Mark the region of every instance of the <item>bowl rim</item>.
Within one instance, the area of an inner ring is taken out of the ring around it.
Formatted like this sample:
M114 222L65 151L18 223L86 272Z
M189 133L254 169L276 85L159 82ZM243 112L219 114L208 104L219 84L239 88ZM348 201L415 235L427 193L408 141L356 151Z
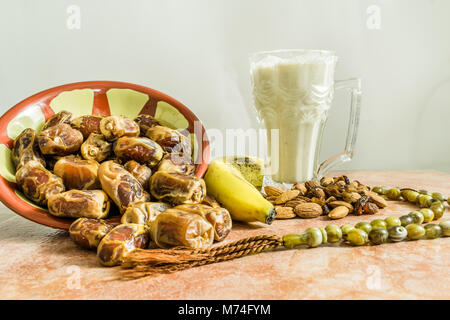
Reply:
M64 84L49 88L36 93L22 100L6 111L0 118L0 128L2 128L0 135L0 143L11 147L11 140L6 133L6 129L9 122L27 106L32 104L37 100L45 99L46 96L55 96L64 91L70 91L78 89L105 89L109 88L126 89L131 89L154 96L168 103L179 110L183 114L200 123L202 132L201 142L201 163L197 164L195 175L200 178L204 175L208 166L210 158L210 142L203 123L189 108L179 101L168 95L160 91L142 85L121 81L99 80L91 80ZM26 202L21 199L17 201L18 196L15 192L15 183L8 181L2 176L0 176L0 201L7 207L17 214L29 220L52 228L68 230L70 225L75 220L67 218L61 218L51 215L47 212ZM118 223L118 217L111 217L111 222Z

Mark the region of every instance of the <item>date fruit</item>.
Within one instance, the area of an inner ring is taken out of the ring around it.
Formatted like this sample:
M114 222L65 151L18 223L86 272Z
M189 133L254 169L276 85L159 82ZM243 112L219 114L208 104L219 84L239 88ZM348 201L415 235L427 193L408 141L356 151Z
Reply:
M78 245L84 248L89 249L96 249L98 246L102 238L113 229L114 225L100 219L83 218L79 218L71 224L69 230L69 234L71 239Z
M47 205L47 199L51 196L65 191L65 187L61 178L55 175L45 168L44 168L40 162L36 161L27 161L16 173L16 180L17 184L27 198L40 205Z
M130 160L134 160L142 164L146 164L150 167L157 165L163 156L163 151L161 147L155 142L145 137L128 137L124 136L117 139L114 149L114 152L120 161L125 162Z
M150 168L145 165L142 165L132 159L124 164L124 168L132 174L139 182L144 188L148 186L152 171Z
M71 122L71 126L76 129L80 131L85 139L87 139L91 133L100 134L101 134L100 125L101 120L106 116L98 115L83 115L72 120Z
M45 130L53 126L64 123L66 124L70 124L71 120L72 120L73 116L71 112L63 110L55 114L48 119L44 125L41 130Z
M135 224L121 224L112 229L100 242L97 249L97 258L100 263L105 266L111 266L120 265L124 260L128 254L137 248L146 248L150 240L147 230L143 225Z
M134 137L138 137L140 133L139 125L132 120L124 116L109 116L104 118L100 122L100 131L105 137L107 141L114 141L123 136Z
M50 213L55 216L60 217L78 218L82 217L99 219L104 218L108 215L110 207L110 201L106 193L101 190L74 190L76 189L53 195L48 198L48 208Z
M63 123L52 126L48 129L44 130L38 135L38 139L39 147L43 155L56 155L60 156L67 155L72 153L76 153L79 149L83 141L83 136L80 131L73 128L67 124Z
M128 206L129 206L135 202L144 201L148 200L144 189L137 179L121 165L110 160L102 163L99 168L98 174L102 188L116 204L122 214L124 213Z
M12 161L16 169L18 169L23 166L26 162L34 160L39 162L41 165L45 166L46 162L41 154L37 144L36 133L34 129L28 128L23 130L21 134L14 140L13 145L11 156Z
M99 167L99 163L93 160L87 160L71 157L63 157L55 163L53 170L55 174L63 179L64 184L67 190L74 189L86 190L89 189L100 189L100 183L98 178L97 173Z
M106 159L111 155L112 151L112 145L110 142L106 141L105 137L101 134L91 133L87 139L82 143L80 150L82 155L84 159L89 160L94 160L98 162L104 161Z

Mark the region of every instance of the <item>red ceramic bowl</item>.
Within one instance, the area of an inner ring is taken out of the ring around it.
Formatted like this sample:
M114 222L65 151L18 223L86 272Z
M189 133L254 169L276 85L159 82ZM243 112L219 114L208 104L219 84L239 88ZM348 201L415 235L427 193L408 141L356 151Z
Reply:
M10 158L11 150L14 138L25 128L30 127L39 130L47 119L55 113L64 110L71 111L76 116L87 114L102 114L109 115L120 114L133 118L140 114L149 114L154 116L163 124L176 129L183 129L189 131L194 150L194 158L196 165L195 176L202 177L206 170L209 162L209 141L202 123L186 106L173 98L159 91L140 85L130 83L110 81L89 81L68 84L52 88L38 93L20 102L5 113L0 119L0 200L9 208L18 214L30 220L53 228L68 229L73 219L60 218L50 215L47 210L32 203L19 191L15 182L15 171ZM110 221L119 221L118 217L113 217Z

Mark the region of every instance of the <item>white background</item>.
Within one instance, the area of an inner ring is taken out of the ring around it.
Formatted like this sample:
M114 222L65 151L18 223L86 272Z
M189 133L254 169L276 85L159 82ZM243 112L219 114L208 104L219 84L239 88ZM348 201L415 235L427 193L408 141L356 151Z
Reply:
M363 105L355 159L341 169L434 169L450 172L450 146L448 129L450 122L450 0L320 1L276 0L176 0L118 1L106 0L74 1L58 0L50 1L0 0L0 103L1 113L31 94L60 84L88 80L114 80L138 83L167 93L190 107L208 128L226 129L259 127L251 103L248 54L256 51L293 48L323 49L334 50L339 57L335 78L361 77L363 85ZM348 97L343 93L337 93L323 139L322 159L343 149L348 114ZM69 5L78 5L81 11L81 29L68 29ZM367 22L371 15L366 11L372 4L380 8L380 29L368 29Z

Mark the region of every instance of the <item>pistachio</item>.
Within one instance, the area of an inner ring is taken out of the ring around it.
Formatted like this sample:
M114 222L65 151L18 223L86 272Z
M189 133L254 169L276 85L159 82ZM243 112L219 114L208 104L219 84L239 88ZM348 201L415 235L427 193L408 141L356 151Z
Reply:
M312 203L305 203L297 205L294 210L297 215L302 218L314 218L320 216L323 212L321 206L315 203L310 202Z

